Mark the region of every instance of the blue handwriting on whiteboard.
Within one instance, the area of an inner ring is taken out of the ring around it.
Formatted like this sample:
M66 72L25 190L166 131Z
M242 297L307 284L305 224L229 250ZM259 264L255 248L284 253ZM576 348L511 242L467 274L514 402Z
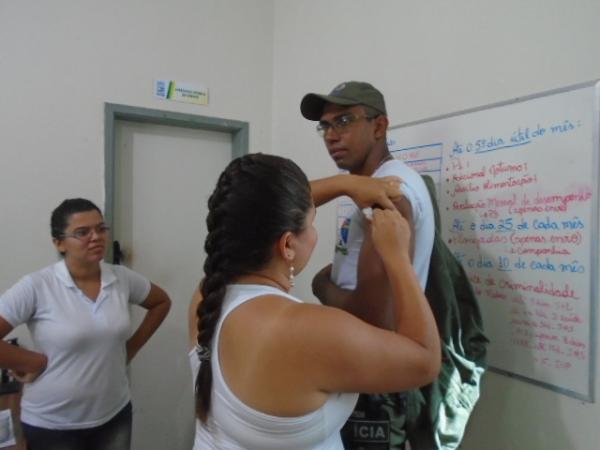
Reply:
M576 120L577 126L570 120L566 119L558 124L551 125L548 129L540 124L538 124L533 128L520 126L510 134L510 138L492 135L488 137L475 139L464 143L455 141L452 148L452 154L458 154L471 153L475 154L484 153L531 144L537 138L545 136L549 131L553 134L570 132L581 126L581 122Z

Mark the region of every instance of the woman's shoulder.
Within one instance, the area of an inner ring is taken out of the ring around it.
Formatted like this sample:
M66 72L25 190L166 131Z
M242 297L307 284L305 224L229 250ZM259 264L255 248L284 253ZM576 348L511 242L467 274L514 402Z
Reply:
M66 267L64 260L59 261L29 273L25 275L21 278L20 282L33 285L31 286L38 286L42 284L55 283L58 279L67 285L72 280Z
M56 293L61 283L67 285L70 278L60 276L60 261L58 262L24 275L7 290L3 293L0 292L1 296L5 300L9 298L18 299L29 299L33 300L40 296L45 297L49 294Z

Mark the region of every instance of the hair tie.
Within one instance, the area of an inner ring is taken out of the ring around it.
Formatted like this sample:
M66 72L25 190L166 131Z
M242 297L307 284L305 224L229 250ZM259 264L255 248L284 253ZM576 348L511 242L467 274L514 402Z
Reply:
M211 352L209 348L208 347L197 344L196 345L196 352L200 361L210 361L211 356Z

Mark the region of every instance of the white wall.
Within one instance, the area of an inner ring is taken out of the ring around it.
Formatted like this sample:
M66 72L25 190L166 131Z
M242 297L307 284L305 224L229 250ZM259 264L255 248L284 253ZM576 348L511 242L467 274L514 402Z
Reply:
M271 149L272 2L261 0L147 1L81 1L57 0L50 2L0 0L0 151L0 207L1 215L0 252L1 256L0 291L6 289L22 275L56 260L49 236L50 211L66 197L81 196L95 200L102 208L104 201L104 103L108 102L239 120L251 122L250 146L267 152ZM158 78L204 83L209 89L210 105L202 106L162 101L152 97L153 80Z
M57 256L51 243L49 228L50 213L64 198L80 196L92 199L103 209L104 202L104 103L108 102L251 122L250 144L253 149L271 152L271 125L273 4L271 0L97 0L0 1L0 293L25 274L56 261ZM158 100L152 96L153 80L160 78L204 84L209 88L209 106L199 106ZM150 423L167 423L181 415L176 411L155 411L158 418ZM155 339L169 339L169 343L149 341L156 348L174 347L178 336L161 333ZM164 386L156 386L149 395L173 396L172 389L166 379ZM191 291L183 298L172 298L173 302L186 303L178 310L187 310ZM25 327L19 327L13 334L29 343ZM157 428L142 431L152 436L165 431ZM169 230L165 229L165 239L169 238ZM183 357L188 349L181 347ZM179 325L185 330L187 321Z
M0 187L1 253L0 291L6 289L22 275L56 260L49 236L49 218L51 210L66 197L81 196L95 200L102 208L104 201L104 103L108 102L239 120L251 122L250 146L270 152L271 144L272 35L273 2L261 0L173 0L168 2L155 0L101 1L54 0L50 2L0 0L0 129L1 141ZM153 80L158 78L202 83L209 87L210 105L200 106L158 100L152 97Z
M302 119L299 112L299 101L306 92L328 93L338 82L352 79L370 81L385 93L391 123L396 124L421 119L600 78L600 59L598 55L600 4L597 0L563 2L558 0L507 0L500 2L469 0L417 2L390 0L367 1L355 0L280 0L275 3L273 122L273 151L294 158L313 178L332 173L336 170L314 130L314 123ZM482 397L475 411L463 446L464 450L580 450L597 449L600 438L600 405L581 402L523 382L488 373L484 380ZM319 211L320 242L315 257L305 272L310 273L328 262L333 250L333 212ZM310 276L300 277L299 290L308 295Z

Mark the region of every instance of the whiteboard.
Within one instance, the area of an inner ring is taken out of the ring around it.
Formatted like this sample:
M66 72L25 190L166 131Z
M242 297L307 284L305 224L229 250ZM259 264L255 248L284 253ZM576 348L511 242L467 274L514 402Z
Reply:
M488 350L488 362L494 371L520 378L583 400L594 401L595 331L597 284L599 101L600 83L595 81L570 87L390 128L388 135L388 145L393 155L422 173L432 176L436 182L442 237L466 270L480 301L486 333L491 340Z

